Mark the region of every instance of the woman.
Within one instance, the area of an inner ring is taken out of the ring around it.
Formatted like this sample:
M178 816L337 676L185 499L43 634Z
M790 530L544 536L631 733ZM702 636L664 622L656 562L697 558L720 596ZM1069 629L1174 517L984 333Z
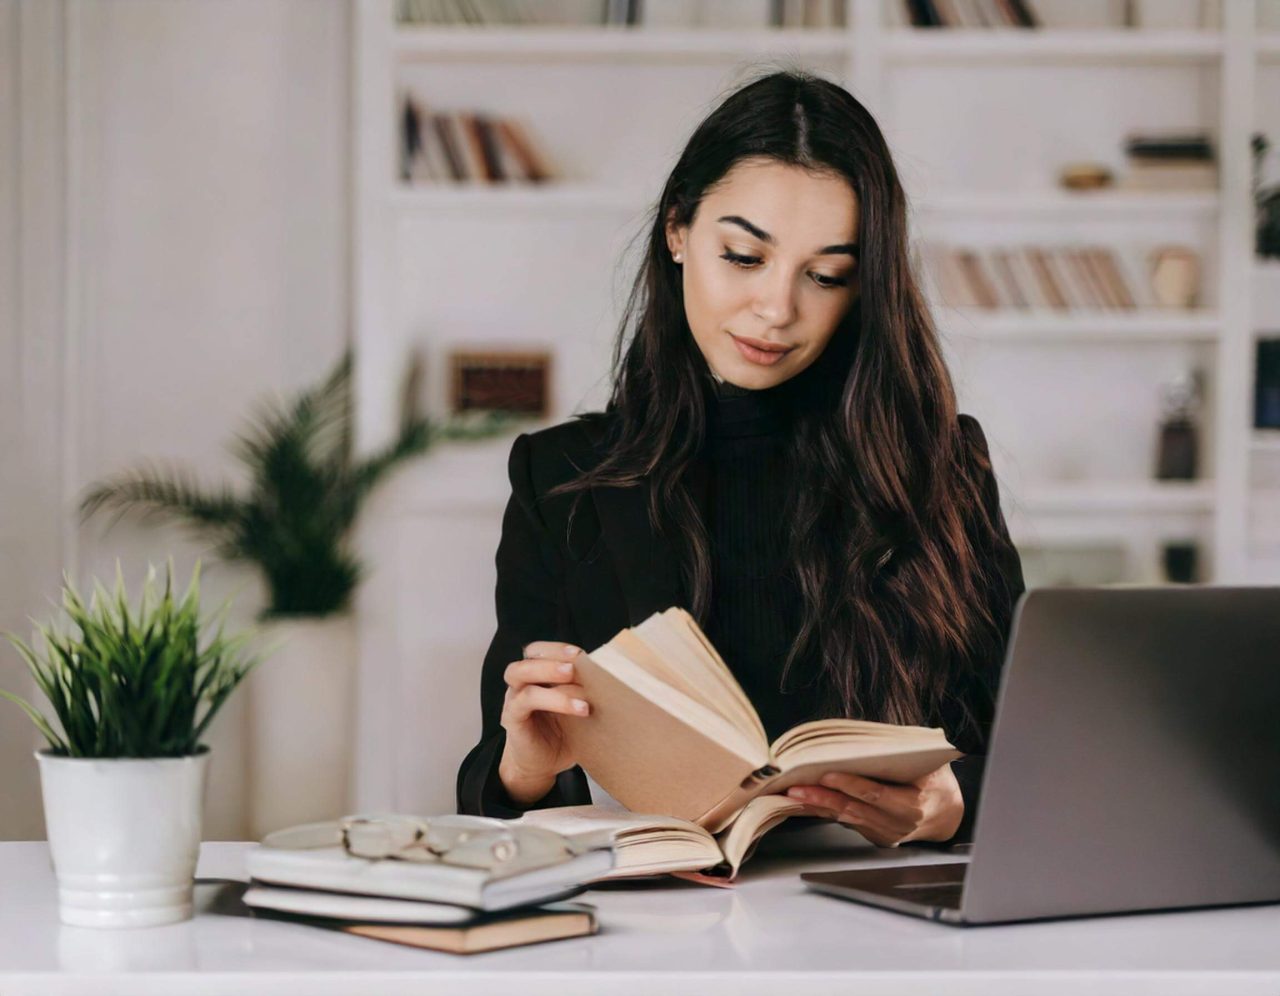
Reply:
M664 188L614 351L614 388L606 410L517 438L508 463L512 489L496 559L498 627L482 668L482 738L464 760L458 778L459 811L512 817L529 808L591 802L587 780L562 740L561 727L591 714L574 676L573 658L670 605L689 607L755 704L771 738L798 722L834 715L941 727L966 756L905 787L839 774L791 790L816 816L839 819L879 845L969 840L1012 608L1023 587L1020 563L1005 528L983 433L974 418L959 414L933 325L909 267L904 195L882 134L870 114L844 89L808 74L778 71L738 89L696 129Z

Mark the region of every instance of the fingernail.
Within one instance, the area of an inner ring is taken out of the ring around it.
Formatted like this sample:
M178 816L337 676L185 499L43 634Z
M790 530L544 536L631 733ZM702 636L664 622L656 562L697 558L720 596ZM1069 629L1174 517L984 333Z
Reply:
M580 713L587 713L588 705L585 700L575 698L572 701L573 708Z
M570 656L574 656L581 652L579 649L571 645L566 645L563 649L566 654Z
M567 674L571 672L573 668L573 664L570 662L565 662L560 664L557 669L560 673Z
M793 788L788 789L788 795L793 798L804 799L808 798L808 793L805 789Z

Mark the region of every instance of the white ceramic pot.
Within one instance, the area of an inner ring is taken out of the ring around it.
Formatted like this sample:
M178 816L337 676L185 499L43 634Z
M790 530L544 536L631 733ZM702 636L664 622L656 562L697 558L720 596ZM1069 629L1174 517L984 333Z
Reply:
M263 626L265 646L275 648L253 671L248 678L249 754L248 774L250 831L255 840L286 826L339 817L349 812L349 783L353 742L356 647L354 620L349 614L328 617L278 620Z
M209 752L205 747L196 754L179 758L97 759L59 757L44 750L37 751L48 840L59 890L61 922L77 926L112 928L154 926L191 918L195 866L199 852Z

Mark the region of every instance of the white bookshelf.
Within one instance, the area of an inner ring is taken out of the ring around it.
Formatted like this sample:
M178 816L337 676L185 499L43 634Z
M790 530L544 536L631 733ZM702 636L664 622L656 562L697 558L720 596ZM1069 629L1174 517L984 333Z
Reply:
M1129 581L1158 582L1164 541L1195 541L1207 579L1222 583L1280 578L1279 525L1259 511L1272 491L1250 485L1260 461L1280 462L1280 446L1250 429L1254 338L1249 133L1261 125L1280 143L1280 122L1267 105L1280 80L1280 31L1259 32L1256 0L1224 2L1220 29L1146 30L1089 26L1116 7L1105 0L1038 0L1037 10L1057 10L1065 26L1038 30L904 30L892 0L848 0L845 29L395 26L392 0L356 0L354 270L360 443L375 446L395 424L391 384L411 343L427 347L433 404L443 401L443 352L454 344L536 346L554 351L552 423L602 404L616 323L649 209L691 129L747 69L784 65L810 69L844 84L878 116L909 197L914 238L1050 243L1059 237L1144 248L1172 241L1195 245L1204 260L1204 299L1195 311L989 313L934 307L964 409L980 418L989 437L1011 531L1023 548L1124 549ZM362 804L448 807L451 785L417 789L439 779L433 753L468 747L474 715L456 719L414 705L420 659L468 662L431 672L430 698L470 702L478 659L491 633L492 557L506 495L505 442L432 455L388 488L367 544L388 560L361 590L362 721L372 733L360 759ZM396 178L396 93L403 86L446 109L468 106L523 119L564 177L546 185L403 187ZM1208 127L1220 155L1217 191L1157 194L1121 189L1071 195L1054 187L1056 168L1069 160L1102 159L1122 168L1122 138L1127 129ZM1192 365L1204 369L1209 384L1201 446L1204 480L1152 481L1159 384ZM439 729L425 746L417 730Z
M377 258L380 274L361 287L360 299L388 298L369 312L387 308L397 292L384 275L405 265L403 226L443 219L471 219L483 227L545 223L589 228L641 219L666 171L660 167L626 179L574 177L546 185L447 184L436 188L405 188L394 179L394 91L399 84L426 90L442 76L414 76L415 67L487 77L497 92L571 65L579 78L598 78L604 86L620 71L633 81L691 67L722 82L722 66L780 59L838 77L876 111L910 86L913 73L932 78L1015 69L1052 82L1055 75L1109 70L1211 78L1197 123L1218 131L1222 189L1206 192L1148 193L1117 188L1088 195L1053 189L914 188L903 170L914 214L926 227L968 217L982 224L1033 227L1069 219L1077 234L1123 227L1140 238L1146 221L1195 233L1217 270L1206 275L1207 292L1217 296L1213 307L1187 313L966 313L937 308L943 336L998 343L1094 349L1151 346L1198 348L1215 386L1226 373L1244 385L1251 374L1241 364L1242 312L1231 308L1223 276L1247 219L1240 208L1223 210L1228 199L1239 200L1248 177L1228 153L1233 122L1252 119L1252 95L1232 92L1232 79L1252 80L1256 63L1274 54L1274 33L1253 37L1251 3L1227 5L1223 29L1147 30L1081 27L1039 30L914 30L890 25L886 5L874 0L849 0L847 29L697 28L393 25L388 1L362 0L358 107L382 101L378 128L363 128L357 138L360 154L359 227L369 248L357 263L357 278ZM1208 486L1218 498L1209 514L1225 518L1241 506L1249 430L1221 398L1208 420L1215 434L1204 442L1216 472ZM1204 539L1214 549L1215 576L1226 579L1247 555L1230 531L1207 528ZM1083 510L1143 515L1143 503L1097 504L1081 498ZM379 324L361 310L361 345L376 355L379 345L363 332ZM671 148L687 131L653 136ZM572 114L573 96L561 95L561 114ZM480 86L474 103L495 105ZM365 424L376 437L374 412L366 411ZM881 118L890 137L897 120Z

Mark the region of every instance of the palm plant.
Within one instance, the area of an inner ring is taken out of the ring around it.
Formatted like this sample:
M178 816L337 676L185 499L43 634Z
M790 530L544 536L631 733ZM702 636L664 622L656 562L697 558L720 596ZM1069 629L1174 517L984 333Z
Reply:
M200 487L189 468L153 464L125 472L90 487L82 499L81 512L85 520L101 509L115 509L119 516L134 509L175 520L215 542L218 554L227 560L252 562L262 571L271 597L263 616L324 616L346 609L364 568L350 547L350 534L364 501L394 467L427 450L438 439L479 439L504 430L511 418L499 412L435 421L421 415L416 405L421 369L412 363L402 390L398 431L393 441L380 451L359 459L353 454L352 355L349 349L325 380L288 401L261 401L249 426L237 436L231 451L249 472L249 494L239 496L228 484L211 491Z
M168 564L163 592L157 592L155 568L149 568L136 612L130 609L119 564L114 592L110 593L96 580L87 605L69 578L64 579L62 607L73 628L63 632L51 624L36 624L43 646L42 653L12 634L4 634L24 658L38 688L52 707L62 733L37 708L15 695L0 689L0 696L18 704L34 722L56 757L133 758L182 757L197 753L206 729L228 697L259 660L243 651L251 634L223 635L229 600L206 621L200 613L199 565L197 561L187 592L177 599L172 585L172 563ZM202 631L216 624L216 634L202 643Z

